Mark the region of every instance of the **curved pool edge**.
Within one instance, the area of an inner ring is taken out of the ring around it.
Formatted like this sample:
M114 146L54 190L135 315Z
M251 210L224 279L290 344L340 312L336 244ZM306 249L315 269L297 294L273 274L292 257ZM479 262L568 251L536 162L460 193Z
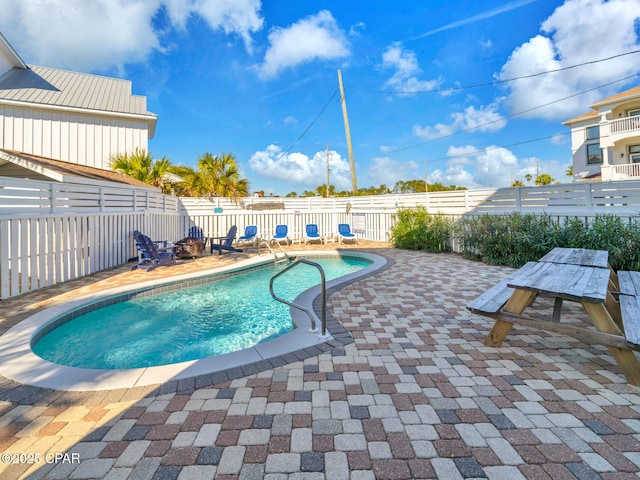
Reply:
M139 387L144 387L209 375L212 379L226 377L239 377L313 356L346 343L343 332L338 332L338 339L331 335L323 339L316 333L309 333L310 321L308 317L295 309L291 309L291 316L297 327L293 331L274 339L247 349L213 357L161 366L118 370L87 369L59 365L45 360L33 353L31 346L33 338L43 329L61 316L75 309L126 293L143 291L156 287L227 272L234 272L272 263L274 258L268 256L255 256L232 265L142 282L137 284L115 287L96 294L91 294L41 311L25 319L0 336L0 375L23 384L56 390L79 391L92 391ZM360 270L327 282L327 292L342 287L375 273L387 264L387 259L381 255L354 250L346 252L334 250L300 252L299 256L306 258L333 256L349 256L369 259L372 264ZM320 285L307 289L294 300L314 313L316 324L320 329L320 320L313 308L313 302L320 293Z

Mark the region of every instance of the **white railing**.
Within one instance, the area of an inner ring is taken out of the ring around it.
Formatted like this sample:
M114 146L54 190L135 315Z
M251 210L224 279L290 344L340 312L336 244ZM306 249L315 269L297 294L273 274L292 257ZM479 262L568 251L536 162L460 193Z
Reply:
M609 122L610 127L610 131L612 134L629 132L635 130L640 130L640 116L632 116L613 120Z
M562 218L573 216L589 218L601 213L612 213L629 219L640 215L640 181L603 182L494 189L487 189L345 198L285 198L277 210L248 210L226 199L209 199L177 198L160 194L156 190L39 182L0 178L0 300L124 264L137 256L132 232L138 229L153 239L175 241L184 237L192 225L202 227L206 236L224 236L233 224L242 232L247 225L257 225L261 236L268 239L273 235L277 224L288 224L291 237L301 238L307 223L316 223L324 235L336 234L337 223L349 223L359 227L358 238L376 241L387 241L397 208L423 206L433 213L442 213L457 218L463 215L500 214L511 211L546 213ZM248 202L273 202L273 199L243 199L244 205Z
M630 164L611 165L609 166L613 171L613 178L627 179L631 177L640 177L640 163L634 163Z

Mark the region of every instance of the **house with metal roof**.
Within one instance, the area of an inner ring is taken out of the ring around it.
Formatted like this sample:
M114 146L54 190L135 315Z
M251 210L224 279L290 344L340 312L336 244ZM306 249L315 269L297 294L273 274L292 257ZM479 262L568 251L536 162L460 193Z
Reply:
M110 159L113 154L131 152L137 149L148 150L148 141L153 137L158 116L148 111L145 96L132 95L132 83L126 80L26 64L4 37L0 33L0 150L4 151L0 158L0 176L13 176L35 178L24 169L34 162L12 161L12 151L47 159L57 160L68 163L71 171L74 165L110 171Z
M640 85L589 105L591 111L564 122L571 130L573 168L575 181L640 179Z

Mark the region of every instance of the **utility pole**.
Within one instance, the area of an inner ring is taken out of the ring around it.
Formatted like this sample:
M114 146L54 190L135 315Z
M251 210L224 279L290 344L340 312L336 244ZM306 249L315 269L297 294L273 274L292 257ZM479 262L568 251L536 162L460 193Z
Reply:
M427 166L427 160L425 160L424 165L424 169L425 187L425 193L429 194L428 193L428 185Z
M328 144L326 144L326 194L326 198L329 198L330 185L329 176L329 157Z
M353 154L351 138L347 109L346 102L342 80L341 72L342 71L338 70L338 75L340 96L340 100L342 107L345 129L348 152L350 162L352 186L353 194L356 195L357 193L357 185L355 168L355 164Z

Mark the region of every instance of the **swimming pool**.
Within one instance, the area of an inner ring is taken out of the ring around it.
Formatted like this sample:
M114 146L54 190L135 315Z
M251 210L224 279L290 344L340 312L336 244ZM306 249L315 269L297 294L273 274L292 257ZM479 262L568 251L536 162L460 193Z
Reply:
M204 278L202 284L184 287L179 284L173 290L135 296L129 299L88 312L70 320L51 324L54 330L45 329L42 337L34 341L33 350L38 356L54 363L73 367L101 369L128 369L163 365L216 356L248 348L280 336L295 329L288 306L273 299L268 291L271 277L285 268L287 264L272 264L221 278L218 274ZM277 294L291 302L305 290L320 283L320 273L312 266L301 264L277 280L275 287ZM370 265L371 261L362 258L347 257L320 258L313 260L322 267L328 280L349 274Z
M267 255L251 257L223 267L177 275L114 288L80 297L35 313L11 328L0 337L0 375L23 384L62 390L105 390L153 385L197 377L195 382L211 381L211 378L235 378L313 356L353 341L340 324L340 319L328 318L329 338L309 332L312 321L302 312L293 309L288 312L296 327L292 330L248 348L201 359L182 361L165 365L122 369L106 369L71 367L44 360L33 352L32 345L59 326L91 311L142 295L165 292L209 282L213 275L232 275L262 266L273 265L273 258ZM347 253L336 251L305 251L303 257L313 261L328 257L347 257L364 259L371 262L369 266L326 282L327 289L340 288L382 268L388 262L384 257L371 253L351 250ZM295 298L295 303L313 312L312 302L320 295L320 285L306 290ZM276 280L276 294L282 294L278 281L302 267L298 267ZM320 325L320 319L314 314L315 324Z

